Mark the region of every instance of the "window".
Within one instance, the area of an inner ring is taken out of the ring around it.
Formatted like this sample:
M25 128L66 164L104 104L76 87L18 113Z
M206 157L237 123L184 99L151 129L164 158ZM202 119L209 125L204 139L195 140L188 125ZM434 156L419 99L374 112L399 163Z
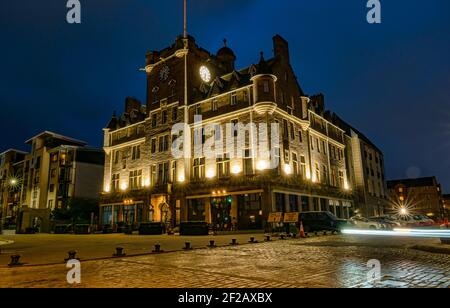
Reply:
M290 125L291 131L291 139L294 140L295 140L295 132L294 125L291 121Z
M320 183L320 168L318 163L315 163L315 178L316 182Z
M344 188L345 185L344 180L344 173L343 171L339 171L339 187Z
M219 155L216 160L217 168L217 173L219 178L229 177L230 175L230 158L229 154L224 154L226 155Z
M140 155L141 151L140 149L140 145L136 145L138 146L133 146L132 149L132 160L136 160L140 159Z
M57 162L58 158L58 154L56 153L55 153L51 155L51 161L53 162Z
M55 189L55 185L53 184L52 183L49 187L49 191L52 193L53 193Z
M284 139L288 139L289 137L289 129L288 122L287 120L283 120L283 131L284 131L283 135Z
M285 163L289 163L290 161L290 155L289 150L285 150L284 153L284 159Z
M269 93L270 91L269 85L269 81L265 80L264 82L263 80L263 85L264 91L265 93Z
M172 110L172 120L173 122L177 121L178 117L178 107L173 107Z
M298 174L299 170L298 165L299 167L298 162L298 157L296 153L292 153L293 169L293 173L296 177Z
M322 181L324 184L328 184L328 170L327 166L323 165L322 168L322 178L321 176Z
M54 205L54 201L53 200L49 200L48 203L48 207L49 209L53 209Z
M194 180L203 180L205 177L205 158L196 158L195 160L194 158L193 169L193 176Z
M56 176L56 169L51 169L51 173L50 171L51 175L51 178L55 178Z
M119 186L120 178L120 174L113 174L112 177L112 190L114 191L118 191L120 187Z
M300 130L298 131L299 135L299 142L302 143L303 143L303 141L302 130Z
M249 101L248 91L246 90L244 90L243 93L243 101L246 103L250 102Z
M312 136L310 136L310 142L311 150L314 151L314 141Z
M320 154L321 152L319 139L317 138L315 139L316 143L317 150Z
M301 156L300 159L300 171L303 179L306 180L306 160L305 156Z
M253 159L251 150L247 149L246 151L245 149L244 166L244 173L246 176L255 174L254 173L253 166Z
M114 156L114 163L117 164L119 163L120 157L120 151L115 151Z
M142 170L136 170L130 172L129 182L129 186L131 190L133 190L140 189L142 186Z
M233 106L237 105L237 93L235 92L234 91L231 95L231 106Z
M220 125L215 125L214 131L214 135L215 141L219 141L222 140L222 129Z
M214 99L212 102L212 108L211 106L212 111L217 111L218 109L218 100Z
M337 174L335 169L332 169L331 172L331 186L335 187L339 186L337 184Z
M238 137L238 125L239 121L236 119L231 121L232 127L233 135L235 138Z
M326 143L323 139L322 144L322 146L324 154L327 154L327 150Z
M173 161L171 167L172 165L171 170L171 175L172 181L174 184L177 180L177 162L175 161Z
M168 114L167 110L163 110L165 111L162 111L161 120L162 124L167 124L168 120Z
M150 171L150 175L151 179L150 177L151 184L155 185L157 182L157 170L156 172L157 167L156 165L152 165Z
M153 114L152 115L152 126L154 129L157 125L157 114L155 113Z
M157 142L156 138L153 138L151 141L151 152L152 154L156 153L156 142Z
M158 180L160 185L163 185L168 183L169 179L169 163L167 162L165 163L159 164L158 169Z
M160 136L159 139L159 152L167 152L169 149L169 136L167 135L165 136Z

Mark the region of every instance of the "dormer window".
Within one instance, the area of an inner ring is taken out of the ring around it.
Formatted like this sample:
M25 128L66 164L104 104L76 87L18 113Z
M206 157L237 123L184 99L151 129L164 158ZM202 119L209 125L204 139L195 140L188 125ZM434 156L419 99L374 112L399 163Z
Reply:
M231 106L233 106L237 105L237 93L235 92L234 91L231 95Z
M264 91L265 93L269 93L270 91L269 84L269 80L268 82L267 80L263 82Z

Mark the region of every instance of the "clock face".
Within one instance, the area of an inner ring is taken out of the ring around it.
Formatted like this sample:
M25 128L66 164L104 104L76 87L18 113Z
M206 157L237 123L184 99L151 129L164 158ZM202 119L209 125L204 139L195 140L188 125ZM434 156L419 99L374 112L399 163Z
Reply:
M200 69L200 75L201 79L205 82L210 82L211 80L211 74L209 70L206 66L201 66Z
M160 72L160 76L159 76L161 81L166 81L169 77L170 73L170 69L167 65L163 67Z

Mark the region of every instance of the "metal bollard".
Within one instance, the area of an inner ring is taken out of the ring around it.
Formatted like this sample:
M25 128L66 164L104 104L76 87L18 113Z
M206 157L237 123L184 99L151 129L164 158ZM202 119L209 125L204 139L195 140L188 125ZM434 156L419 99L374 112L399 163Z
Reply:
M116 253L112 255L115 257L122 257L127 255L124 252L124 248L122 247L116 247Z
M215 245L215 241L214 240L210 240L209 246L207 247L211 248L215 248L218 246Z
M155 247L153 251L151 252L155 253L159 253L163 252L161 249L161 245L159 244L157 244L153 247Z
M285 240L285 235L283 234L280 235L280 240Z
M77 251L73 250L71 251L69 251L68 254L68 258L64 260L67 262L71 260L80 260L75 256L77 255Z
M21 256L19 255L12 255L11 258L11 262L7 265L10 267L22 266L23 264L24 263L20 263L20 260Z
M271 236L270 235L266 235L266 239L265 240L266 242L270 242L271 240Z
M293 233L292 236L293 239L296 239L297 238L297 234Z
M250 237L250 239L249 243L257 243L257 240L256 242L254 237Z
M239 245L238 244L237 239L232 239L232 243L231 241L230 245L235 246Z
M326 236L327 236L328 233L326 232L328 231L324 231L323 235Z
M187 250L192 250L193 249L190 242L185 242L185 247L182 249Z

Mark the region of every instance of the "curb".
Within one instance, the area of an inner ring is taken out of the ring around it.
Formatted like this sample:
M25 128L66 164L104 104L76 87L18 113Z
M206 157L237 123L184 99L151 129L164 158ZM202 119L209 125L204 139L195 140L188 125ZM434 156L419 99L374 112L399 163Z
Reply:
M446 245L449 247L442 246L444 247L428 246L422 246L419 245L411 247L411 249L426 252L439 254L443 254L450 255L450 245Z

